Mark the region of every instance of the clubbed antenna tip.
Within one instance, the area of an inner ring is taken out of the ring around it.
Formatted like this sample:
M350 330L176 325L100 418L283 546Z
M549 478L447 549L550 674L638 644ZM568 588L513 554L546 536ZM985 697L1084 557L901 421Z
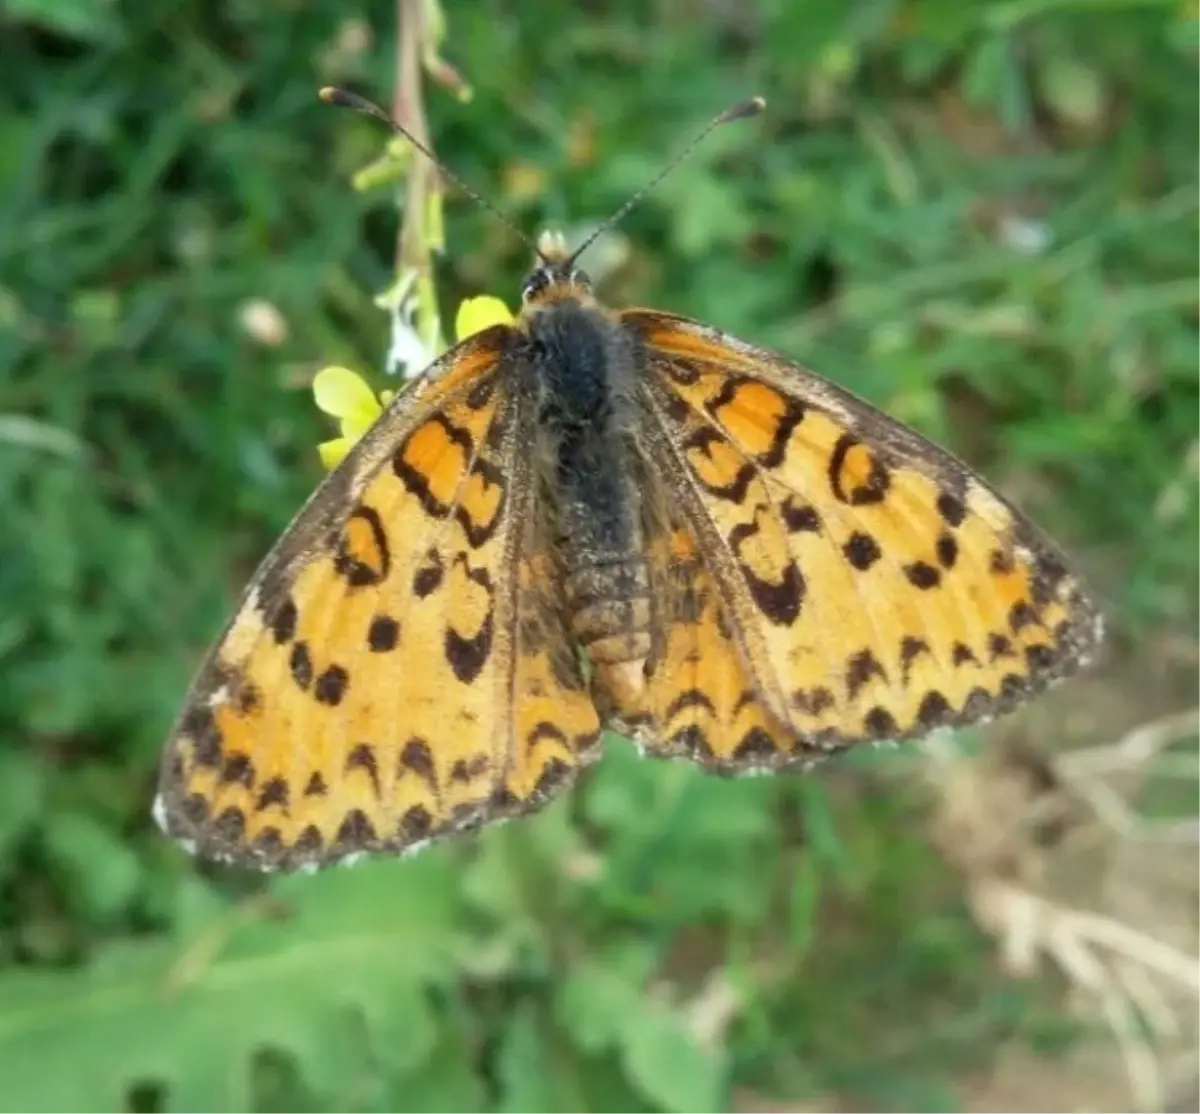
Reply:
M497 208L446 168L428 146L420 141L407 129L376 104L357 94L338 87L328 86L321 88L318 93L319 98L324 104L351 109L381 121L396 133L402 136L429 160L445 178L457 185L462 191L494 215L536 253L537 248L525 233Z
M350 107L360 111L370 112L371 106L361 98L345 90L331 86L326 86L319 90L318 96L324 103L344 107Z
M727 123L751 117L757 115L765 110L766 100L760 96L755 96L730 107L718 118L720 123Z
M765 109L766 103L762 97L757 96L734 104L712 119L689 144L673 158L645 185L637 191L589 236L575 251L571 257L572 261L580 256L600 235L616 224L673 170L688 157L711 132L722 125L757 115Z

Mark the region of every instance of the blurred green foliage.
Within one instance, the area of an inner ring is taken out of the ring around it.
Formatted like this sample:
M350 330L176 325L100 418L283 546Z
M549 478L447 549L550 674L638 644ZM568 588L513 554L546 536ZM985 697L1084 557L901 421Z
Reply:
M388 190L355 194L348 179L381 149L379 128L316 103L315 88L334 80L387 100L394 81L395 14L390 4L9 0L0 14L0 1109L706 1110L843 1092L876 1109L955 1109L954 1079L1014 1033L1035 1043L1056 1027L1032 990L1003 980L959 901L959 882L928 845L918 802L878 792L885 754L849 760L827 778L729 783L641 761L619 740L593 776L539 817L407 860L266 883L197 865L155 833L147 817L159 747L191 671L250 570L320 476L313 446L330 433L303 386L323 362L379 367L389 324L370 298L390 281L397 214ZM866 395L979 465L1074 548L1107 600L1118 654L1135 655L1161 632L1194 632L1197 567L1197 122L1195 6L1094 0L623 0L577 5L448 3L445 52L475 88L470 104L428 87L430 130L442 158L528 229L606 216L715 110L755 91L767 96L768 115L720 132L622 224L626 255L604 294L697 316L797 357ZM450 193L440 281L447 319L460 296L485 290L514 301L526 252L488 213ZM274 305L286 327L277 342L245 325L254 301Z

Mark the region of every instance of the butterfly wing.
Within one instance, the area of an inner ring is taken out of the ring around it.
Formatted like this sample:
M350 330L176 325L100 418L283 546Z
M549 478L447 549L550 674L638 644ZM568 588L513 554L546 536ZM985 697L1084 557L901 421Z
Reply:
M165 830L205 856L259 868L318 865L367 851L408 849L444 832L470 827L537 806L567 781L598 740L598 722L551 586L538 572L549 559L525 453L533 412L512 362L512 329L498 325L456 347L397 400L317 490L256 572L235 614L198 672L165 749L156 814Z
M788 753L792 746L792 731L772 715L760 695L733 630L725 617L722 592L693 530L685 523L683 513L664 507L649 519L649 557L651 592L651 652L644 665L644 682L640 687L606 688L604 710L611 726L638 741L653 755L690 758L713 768L733 771L743 766L751 753ZM666 494L665 488L648 474L642 486L643 493Z
M1089 660L1101 636L1098 614L1059 553L1037 528L954 457L849 393L768 353L687 319L636 309L622 314L622 322L640 338L648 365L641 390L648 413L643 433L651 466L676 509L671 543L660 547L659 565L694 570L701 607L687 605L686 572L659 577L676 603L664 605L666 665L652 661L642 705L624 709L654 749L693 755L722 768L776 767L804 761L863 740L915 737L940 726L970 724L1004 712ZM680 704L691 707L691 722L676 723ZM680 630L673 612L693 617Z

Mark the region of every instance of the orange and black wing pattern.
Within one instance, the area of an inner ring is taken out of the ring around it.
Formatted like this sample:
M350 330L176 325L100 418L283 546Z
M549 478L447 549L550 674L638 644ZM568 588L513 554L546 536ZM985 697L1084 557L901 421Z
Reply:
M1102 635L1099 614L1057 550L1024 516L951 455L842 389L804 370L698 323L652 311L633 310L620 319L641 338L646 364L641 386L646 415L642 435L649 473L658 477L672 510L650 550L659 590L661 626L644 693L615 714L653 754L686 755L725 772L798 766L862 741L907 739L942 727L980 722L1005 711L1089 661Z
M163 829L206 857L260 869L314 867L377 850L408 851L443 833L460 831L540 805L596 753L600 726L547 569L555 558L538 529L537 496L526 451L532 412L511 370L513 329L496 325L452 350L397 399L314 494L267 557L194 681L165 750L155 814Z

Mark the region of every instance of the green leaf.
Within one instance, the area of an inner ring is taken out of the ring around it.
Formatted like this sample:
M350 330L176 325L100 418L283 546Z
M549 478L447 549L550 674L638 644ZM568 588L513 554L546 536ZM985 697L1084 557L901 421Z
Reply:
M19 751L0 750L0 870L2 870L12 847L34 824L43 806L45 783L44 769L29 754Z
M681 1112L715 1110L725 1107L725 1054L701 1048L687 1030L682 1016L656 1004L648 1006L643 1003L640 1010L627 1018L623 1036L624 1061L631 1079L649 1099L665 1110Z
M52 32L94 42L113 41L119 37L120 26L116 18L114 0L7 0L5 16L13 22L23 20L39 25Z
M372 1109L389 1112L413 1112L417 1114L455 1114L462 1111L487 1109L488 1096L482 1081L472 1062L472 1050L468 1045L465 1026L455 1030L444 1030L440 1035L439 1044L418 1068L400 1077L385 1097L387 1101L376 1104Z
M789 937L795 959L799 960L807 953L812 944L821 892L821 870L811 857L802 854L796 865L796 873L791 885L789 913Z
M423 860L380 864L280 882L273 895L227 913L181 947L159 939L111 951L79 972L7 972L0 976L0 1064L4 1065L0 1102L5 1110L117 1109L125 1106L130 1085L149 1082L167 1086L172 1109L248 1109L249 1065L254 1053L268 1047L292 1056L307 1080L326 1095L351 1084L352 1062L336 1055L336 1035L351 1013L363 1019L374 1044L398 1070L417 1066L433 1047L434 1029L424 988L449 981L454 969L454 891L442 865L432 854Z
M120 840L113 831L88 814L73 811L54 814L48 822L44 837L46 855L53 867L64 875L68 892L80 913L103 919L114 917L129 904L137 890L141 879L141 864L131 848Z
M497 1066L501 1093L498 1111L516 1114L531 1111L582 1109L577 1094L573 1103L561 1091L561 1074L555 1061L555 1054L542 1032L533 1008L527 1006L512 1017L505 1029Z
M619 1042L631 1011L638 1010L641 999L641 987L654 962L654 951L644 943L627 941L598 952L591 961L576 966L558 988L555 1005L559 1020L583 1050L598 1052Z

